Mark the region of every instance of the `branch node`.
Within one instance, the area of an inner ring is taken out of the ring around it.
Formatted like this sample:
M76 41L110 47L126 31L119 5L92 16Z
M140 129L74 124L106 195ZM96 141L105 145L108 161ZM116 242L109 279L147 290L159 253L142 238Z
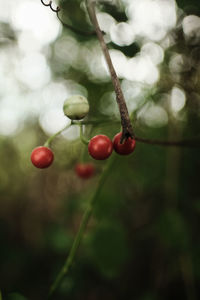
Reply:
M135 139L133 138L135 137L133 132L132 127L130 128L126 128L126 130L122 130L122 134L120 140L120 144L124 144L122 143L130 137L131 139Z

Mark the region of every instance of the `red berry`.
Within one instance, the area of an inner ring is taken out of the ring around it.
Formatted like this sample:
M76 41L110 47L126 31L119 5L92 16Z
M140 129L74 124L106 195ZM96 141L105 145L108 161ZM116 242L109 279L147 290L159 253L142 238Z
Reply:
M88 147L89 154L95 159L98 160L102 160L106 159L111 155L113 148L112 142L107 136L103 135L95 135L90 141Z
M114 136L113 141L113 147L116 152L121 155L127 155L133 152L135 148L136 144L136 141L130 137L127 139L121 144L120 145L120 141L122 134L122 132L119 133Z
M75 167L75 171L78 176L84 179L86 179L90 178L94 175L95 171L95 168L93 164L91 163L78 163Z
M31 160L34 166L38 168L45 168L49 167L52 163L54 158L54 155L51 149L47 147L41 146L39 146L34 149L31 154Z

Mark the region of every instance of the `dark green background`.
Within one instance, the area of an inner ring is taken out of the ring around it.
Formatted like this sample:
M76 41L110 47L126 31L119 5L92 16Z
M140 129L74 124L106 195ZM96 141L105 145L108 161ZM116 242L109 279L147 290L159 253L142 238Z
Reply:
M94 300L119 300L123 299L146 300L196 300L200 298L200 240L199 236L200 216L200 164L199 149L164 147L143 144L138 142L134 153L128 157L118 157L101 192L86 234L69 275L63 282L53 299ZM21 293L26 299L45 300L49 287L68 254L87 202L94 190L105 163L93 161L98 170L96 176L87 182L75 177L74 164L79 161L80 153L85 150L85 159L91 161L83 144L78 140L71 142L58 137L52 145L55 155L55 161L52 167L46 170L36 170L30 164L30 153L33 148L43 143L46 138L36 119L28 122L22 131L12 138L0 137L0 287L5 300L23 300L24 298L10 293ZM200 89L199 61L197 57L197 67L181 74L181 84L186 93L187 102L182 114L187 115L184 122L169 117L168 125L161 128L151 128L135 118L134 127L136 135L149 138L176 140L199 136L200 122L200 101L192 97L192 91L199 95ZM111 83L91 81L83 70L69 68L66 73L62 65L62 60L58 63L52 43L52 53L49 63L55 76L73 80L86 87L89 93L90 113L88 120L96 118L99 124L93 127L88 127L86 133L90 136L99 133L107 134L111 139L119 130L119 124L113 123L108 125L100 123L104 117L98 109L100 99L105 92L113 89ZM181 29L178 27L173 30L176 37L174 45L165 52L165 58L160 68L161 76L156 88L151 95L144 96L144 102L150 101L158 102L161 93L168 93L176 83L169 72L169 61L172 53L183 53L189 56L192 50L200 45L192 46L186 43ZM78 28L92 30L79 6L80 1L67 0L61 2L63 18ZM200 5L198 0L180 1L176 3L182 8L185 14L200 14ZM140 51L140 44L136 43L127 47L120 47L112 43L108 46L122 50L128 57ZM110 13L119 21L127 20L124 12L105 4L101 9ZM94 38L79 37L64 28L62 35L73 35L81 44L91 40L91 47ZM5 32L14 43L15 32L11 38L9 26Z

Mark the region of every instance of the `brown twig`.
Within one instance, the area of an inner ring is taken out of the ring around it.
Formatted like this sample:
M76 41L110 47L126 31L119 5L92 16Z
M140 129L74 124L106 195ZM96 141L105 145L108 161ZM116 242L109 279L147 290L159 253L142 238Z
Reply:
M121 142L127 138L129 137L133 138L134 136L133 130L130 119L124 96L122 92L120 82L118 78L111 59L107 46L104 40L102 32L99 26L99 24L96 15L95 8L95 4L93 0L86 0L86 3L90 19L95 28L96 33L106 60L107 65L109 69L112 81L116 95L116 99L119 109L121 117L122 133Z
M64 27L72 31L77 34L87 36L91 36L96 35L96 32L94 31L88 32L75 28L72 26L68 24L67 24L60 18L59 13L61 10L61 9L58 5L56 9L54 9L52 5L52 1L50 1L47 3L46 3L42 0L41 1L41 3L45 6L49 6L52 11L56 13L57 17Z

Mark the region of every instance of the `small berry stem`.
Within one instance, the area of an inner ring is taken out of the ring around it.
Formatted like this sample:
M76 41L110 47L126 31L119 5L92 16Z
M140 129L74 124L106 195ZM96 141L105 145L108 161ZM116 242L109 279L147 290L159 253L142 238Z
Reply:
M80 123L79 127L80 125L80 140L84 143L82 144L88 145L89 144L89 140L86 139L83 134L83 125Z
M62 129L47 139L48 140L44 143L44 147L49 147L51 143L54 139L56 137L60 134L65 130L67 129L72 125L74 124L72 122L66 126Z
M200 141L199 136L189 139L181 140L175 141L177 140L172 141L158 140L151 139L135 136L134 139L139 142L148 144L153 145L164 146L168 147L169 146L180 147L199 148L200 148ZM92 121L80 121L82 122L76 121L71 121L71 123L50 137L48 139L45 143L44 145L45 147L49 147L54 138L56 137L65 130L69 128L70 126L75 125L81 126L84 125L94 125L99 124L99 122L95 120L90 120ZM89 141L85 139L82 133L81 132L81 128L80 129L80 137L83 143L87 145ZM105 121L104 120L105 124L113 123L110 121ZM115 122L118 123L118 121Z
M79 124L86 125L99 125L99 123L102 127L102 125L117 124L117 125L120 124L120 120L116 119L95 119L93 120L88 120L84 121L86 120L80 121L73 121L73 125L81 125Z
M66 276L68 272L74 261L74 259L87 226L88 222L93 211L94 206L102 189L105 182L115 161L116 157L114 154L108 162L99 180L99 182L94 193L91 198L85 211L78 231L75 238L68 256L62 268L58 274L55 281L54 282L51 287L49 293L48 298L49 300L58 287L62 280L64 276Z

